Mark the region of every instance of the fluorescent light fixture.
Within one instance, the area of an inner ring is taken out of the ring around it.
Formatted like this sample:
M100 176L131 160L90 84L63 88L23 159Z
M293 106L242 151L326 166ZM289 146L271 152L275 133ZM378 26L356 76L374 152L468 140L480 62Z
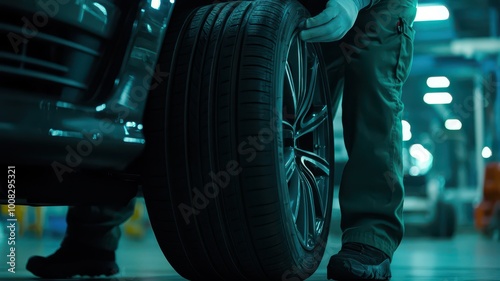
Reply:
M161 5L161 0L151 0L151 7L154 9L159 10L159 9Z
M450 17L449 11L446 6L442 5L419 5L417 10L417 14L415 20L415 22L424 21L439 21L446 20Z
M486 158L490 158L492 155L492 150L487 146L485 146L482 150L482 157L488 159Z
M403 131L411 131L411 126L408 121L404 120L402 120L402 127Z
M411 131L403 131L403 141L407 141L411 140L412 136L412 135Z
M450 86L450 82L448 78L444 76L436 76L434 77L430 77L427 79L427 83L428 87L433 88L447 88Z
M404 120L402 120L402 127L403 137L403 141L408 141L412 138L411 127L411 126L408 121Z
M419 144L415 144L409 147L409 154L413 157L414 161L412 161L413 167L409 169L410 174L414 175L423 174L427 173L431 168L433 164L433 156L430 151L426 149L423 145Z
M437 92L433 93L426 93L423 98L424 102L428 104L447 104L451 103L453 99L450 93L446 92Z
M418 161L425 162L426 162L432 159L432 154L425 148L420 144L415 144L411 146L409 151L411 156L418 160Z
M451 130L460 130L462 128L462 124L460 120L456 119L449 119L445 121L445 125L446 129Z
M418 176L420 173L420 168L417 166L412 166L409 170L409 174L412 176Z

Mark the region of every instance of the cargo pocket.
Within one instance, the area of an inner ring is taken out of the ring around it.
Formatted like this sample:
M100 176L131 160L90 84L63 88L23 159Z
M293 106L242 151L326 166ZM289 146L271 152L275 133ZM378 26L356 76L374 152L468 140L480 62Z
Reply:
M403 18L399 18L397 25L397 32L401 39L401 43L400 48L396 69L396 77L399 82L404 83L409 75L412 64L414 47L413 43L414 41L415 31L411 25Z

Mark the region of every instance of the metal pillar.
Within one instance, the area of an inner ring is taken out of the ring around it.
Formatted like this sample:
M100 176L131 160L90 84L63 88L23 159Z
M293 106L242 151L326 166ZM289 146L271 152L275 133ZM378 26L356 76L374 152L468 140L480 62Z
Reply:
M499 54L498 59L496 74L493 82L492 80L492 85L494 88L492 92L496 93L494 109L494 120L493 122L495 131L493 135L492 146L492 154L493 152L492 159L495 161L500 161L500 56Z
M477 177L476 184L477 195L476 202L480 202L483 198L483 191L484 169L485 165L484 160L482 156L482 150L484 146L484 106L483 77L481 74L476 74L474 81L474 89L473 93L474 107L475 148L475 153L477 173L476 174Z

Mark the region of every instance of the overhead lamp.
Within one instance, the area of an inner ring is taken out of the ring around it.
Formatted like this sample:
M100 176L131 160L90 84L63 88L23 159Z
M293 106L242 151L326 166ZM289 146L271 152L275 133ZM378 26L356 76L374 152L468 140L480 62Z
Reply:
M415 22L424 21L439 21L446 20L448 19L450 15L449 11L446 6L442 5L427 5L423 6L419 5L417 9L417 14L415 20Z
M420 173L420 168L417 166L412 166L409 170L409 174L412 176L418 176Z
M462 124L460 120L456 119L448 119L445 121L445 125L446 129L451 130L460 130L462 128Z
M450 82L448 78L444 76L436 76L434 77L430 77L427 79L427 83L428 87L433 88L447 88L450 86Z
M154 9L159 10L161 5L161 0L151 0L151 7Z
M433 157L432 153L428 150L421 144L414 144L409 147L409 152L412 157L411 164L412 162L413 166L410 170L410 174L414 175L425 174L430 170L433 164Z
M403 131L403 141L407 141L411 140L412 136L412 135L411 131Z
M426 93L423 98L424 102L428 104L447 104L451 103L453 99L450 93L446 92L436 92L432 93Z
M419 161L424 162L431 160L432 156L432 155L423 145L419 144L413 144L410 148L409 153L410 151L410 155Z
M492 155L492 150L487 146L485 146L482 150L482 157L486 159L491 157Z
M408 121L404 120L402 120L402 125L403 141L408 141L412 138L411 127Z

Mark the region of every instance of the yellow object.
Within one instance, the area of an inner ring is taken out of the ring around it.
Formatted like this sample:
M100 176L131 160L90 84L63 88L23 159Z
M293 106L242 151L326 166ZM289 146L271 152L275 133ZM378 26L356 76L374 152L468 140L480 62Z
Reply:
M34 232L38 237L42 237L43 235L44 215L44 211L43 207L16 206L15 207L15 218L17 219L18 235L22 236L28 231ZM9 216L9 210L7 205L1 205L1 214L4 216ZM32 222L29 218L30 210L34 210L34 219Z
M144 213L144 205L142 201L136 200L134 211L131 217L125 222L124 227L124 233L128 236L134 238L143 238L146 230L143 223Z

